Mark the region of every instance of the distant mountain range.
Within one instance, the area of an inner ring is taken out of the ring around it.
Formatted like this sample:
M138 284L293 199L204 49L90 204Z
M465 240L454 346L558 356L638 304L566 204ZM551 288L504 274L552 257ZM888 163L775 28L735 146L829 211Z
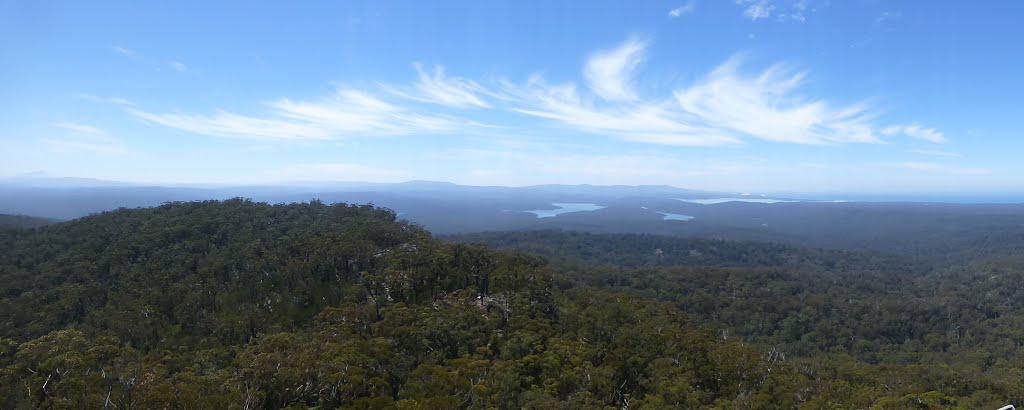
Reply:
M830 201L691 190L662 185L654 186L544 185L523 187L467 186L435 181L412 181L401 183L305 182L277 185L224 186L202 185L152 186L79 178L57 178L34 174L0 179L0 214L22 215L65 220L119 208L149 207L176 201L214 200L241 197L272 203L302 202L316 199L328 203L372 204L393 209L399 217L419 224L437 234L554 229L604 233L642 233L704 238L771 241L806 246L954 254L963 246L995 252L1013 252L1024 239L1024 204L978 204Z
M728 194L690 190L666 186L543 185L522 187L483 186L468 186L436 181L412 181L400 183L336 182L298 182L275 185L213 185L191 184L169 185L149 185L70 177L49 177L44 174L34 173L0 179L0 213L19 214L51 218L70 219L121 207L138 207L158 205L165 202L218 199L242 197L273 203L304 201L317 199L328 202L373 203L390 207L398 212L413 213L420 211L421 206L433 202L449 203L455 201L473 204L489 204L504 210L521 210L542 209L556 202L606 202L628 198L713 198Z

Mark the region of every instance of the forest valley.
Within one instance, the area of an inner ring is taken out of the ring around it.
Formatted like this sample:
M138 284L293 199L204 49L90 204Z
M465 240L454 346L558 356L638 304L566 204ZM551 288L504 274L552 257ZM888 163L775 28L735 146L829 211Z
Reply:
M0 232L0 409L138 408L251 409L266 408L455 409L876 408L880 409L931 408L993 409L1024 400L1024 259L1017 254L1024 242L1004 244L1000 253L983 246L958 248L955 264L940 252L907 253L807 248L779 244L632 234L593 234L552 230L436 236L380 207L313 202L277 205L237 199L222 201L179 202L151 208L121 209L54 224L9 217Z

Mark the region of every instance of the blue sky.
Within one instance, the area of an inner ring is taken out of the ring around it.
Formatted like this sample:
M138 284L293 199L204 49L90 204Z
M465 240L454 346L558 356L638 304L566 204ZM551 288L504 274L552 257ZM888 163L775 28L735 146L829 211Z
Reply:
M687 0L683 1L331 2L75 2L17 1L0 4L0 176L32 172L148 183L272 183L286 181L373 181L438 180L477 185L524 185L550 183L665 184L688 188L754 191L1022 191L1024 141L1017 137L1024 93L1020 2Z

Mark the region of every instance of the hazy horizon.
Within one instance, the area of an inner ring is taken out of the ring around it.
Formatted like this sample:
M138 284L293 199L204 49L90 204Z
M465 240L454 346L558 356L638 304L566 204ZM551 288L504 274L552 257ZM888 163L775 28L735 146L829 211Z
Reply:
M548 186L583 187L665 187L696 192L725 198L729 195L827 201L860 202L924 202L974 204L1013 204L1024 203L1024 190L1014 189L1002 189L921 190L892 188L886 191L828 190L783 191L761 190L734 191L724 190L706 190L674 185L582 184L489 185L458 184L450 181L414 180L391 182L378 182L346 180L298 181L268 181L261 183L169 182L132 182L49 175L38 171L29 173L0 177L0 187L6 186L15 187L19 186L56 189L100 188L104 187L228 189L262 188L273 189L319 189L340 190L363 187L419 184L435 184L450 185L462 188L528 188Z

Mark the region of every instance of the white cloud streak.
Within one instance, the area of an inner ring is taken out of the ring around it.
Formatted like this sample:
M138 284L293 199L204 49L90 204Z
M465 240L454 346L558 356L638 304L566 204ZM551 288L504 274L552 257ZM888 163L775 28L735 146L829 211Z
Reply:
M221 111L211 115L194 115L170 113L159 114L135 109L128 110L135 116L149 123L177 129L197 134L236 138L293 140L307 139L318 140L363 136L384 136L423 133L440 133L468 127L471 123L439 115L424 115L384 101L362 91L342 88L333 96L322 100L302 101L283 99L266 104L272 109L266 117L250 116Z
M196 134L234 138L271 139L327 139L331 136L324 130L305 124L272 119L265 119L226 112L221 111L211 115L196 115L165 113L159 114L130 108L128 112L145 122Z
M169 64L172 69L178 72L183 72L187 71L188 67L183 63L176 61L171 61Z
M161 113L130 107L125 110L148 123L197 134L235 138L291 140L322 140L375 136L476 134L496 128L453 115L458 110L461 114L496 111L517 113L576 132L650 144L682 146L717 146L739 144L749 139L798 144L883 143L873 122L874 111L865 103L839 104L807 96L802 89L808 74L777 63L759 71L744 70L742 58L734 56L689 85L679 87L659 97L644 96L634 87L637 70L644 60L649 43L632 37L617 46L591 54L582 67L583 87L571 82L552 83L536 73L520 84L502 79L494 90L466 78L447 75L441 65L429 70L416 64L417 82L402 86L384 84L372 89L341 88L328 98L298 100L285 98L266 103L267 112L251 115L220 110L211 114ZM946 141L940 131L914 123L886 128L882 135L902 134L934 142ZM534 133L534 125L524 122L516 127Z
M677 18L687 14L693 13L696 8L696 0L692 0L685 4L685 5L672 9L668 12L668 16L673 18Z
M446 77L443 66L435 66L432 72L425 71L420 63L413 64L418 74L418 82L410 89L401 89L391 86L384 85L384 88L394 94L411 100L459 108L475 107L480 108L489 108L490 106L484 99L482 95L487 93L486 89L473 81L458 77Z
M654 144L689 146L713 146L739 143L738 139L714 129L693 125L675 118L669 105L664 103L644 103L598 107L580 95L574 84L548 85L541 76L533 76L524 86L507 83L504 90L522 106L511 108L517 112L559 122L566 126L585 132L614 136L621 139Z
M630 74L643 58L645 43L629 40L611 52L596 54L587 64L584 70L590 89L605 101L589 99L572 83L549 85L540 75L534 75L523 85L505 84L504 90L519 104L512 110L529 115L556 121L581 131L608 135L634 141L658 144L690 146L713 146L739 143L744 136L768 141L807 144L840 143L880 143L871 123L872 115L865 104L838 106L823 101L803 97L799 92L807 73L792 71L781 65L775 65L757 74L748 75L741 72L741 58L733 57L690 86L676 89L670 99L640 99L627 84L631 83ZM604 70L605 76L586 75L592 66L608 65L621 68ZM617 56L614 64L608 64L609 56Z
M948 140L943 133L931 128L925 127L919 124L916 123L907 125L891 125L886 127L881 130L882 135L891 136L903 135L937 144L946 143Z
M61 122L53 124L53 126L59 128L72 131L79 133L97 135L103 135L107 133L102 129L94 126L83 124L71 122Z
M92 94L85 93L82 93L75 95L79 98L89 101L97 103L118 105L125 106L134 105L134 102L128 100L123 98L115 97L103 97Z
M810 144L837 142L877 143L881 141L874 135L870 121L871 117L864 105L857 104L841 107L834 107L823 101L804 98L797 93L806 76L806 72L794 72L780 65L774 65L756 75L751 76L740 73L741 59L734 56L692 87L676 91L675 96L683 111L714 128L728 130L753 137L771 141Z
M735 0L736 4L742 7L742 13L744 17L754 21L768 19L773 19L780 22L794 21L802 23L806 21L807 15L809 8L808 0Z
M902 12L898 11L884 11L876 17L875 22L879 24L885 23L894 20L898 19L902 17Z
M109 47L114 53L120 54L127 57L136 57L137 53L133 50L117 45L113 45Z
M590 89L601 98L614 101L618 100L625 101L635 100L637 97L631 85L633 71L644 59L644 53L647 47L646 42L636 39L630 39L613 49L601 51L594 54L587 61L583 71L584 76Z
M98 127L84 124L69 122L53 123L54 127L69 131L70 134L62 137L42 138L40 142L57 152L74 154L84 152L90 152L100 154L127 155L129 151L116 139L109 136L106 131Z
M944 151L932 150L923 150L917 149L919 150L911 150L910 152L923 155L944 157L957 158L962 157L962 154L955 152Z
M607 135L627 140L646 143L685 146L713 146L739 143L738 139L719 130L699 124L692 124L678 114L671 101L641 101L631 87L633 70L642 62L647 43L636 39L630 39L613 49L595 53L585 64L583 71L589 89L603 101L594 101L579 91L574 83L550 84L540 75L534 75L523 85L505 82L503 90L514 104L510 109L516 112L558 122L565 126L585 132Z
M776 7L768 0L737 0L737 4L743 7L743 15L749 19L757 21L755 20L770 18Z

